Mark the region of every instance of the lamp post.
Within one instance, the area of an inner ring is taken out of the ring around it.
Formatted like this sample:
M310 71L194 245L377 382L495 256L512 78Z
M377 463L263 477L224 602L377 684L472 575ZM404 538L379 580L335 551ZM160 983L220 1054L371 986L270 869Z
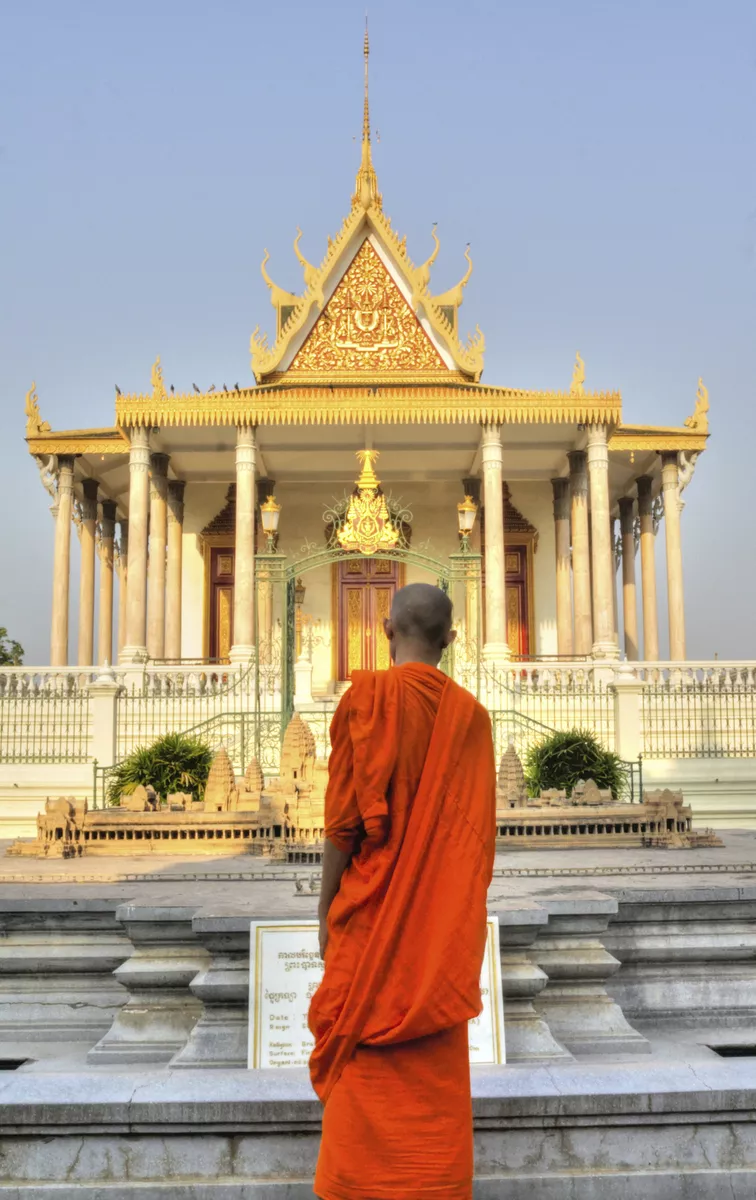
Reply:
M469 495L465 495L464 501L457 504L458 516L458 530L460 538L460 549L463 554L470 551L470 539L476 519L478 505Z
M280 518L281 506L277 504L273 495L269 495L268 498L260 507L262 526L267 539L267 553L274 553L276 546L276 540Z

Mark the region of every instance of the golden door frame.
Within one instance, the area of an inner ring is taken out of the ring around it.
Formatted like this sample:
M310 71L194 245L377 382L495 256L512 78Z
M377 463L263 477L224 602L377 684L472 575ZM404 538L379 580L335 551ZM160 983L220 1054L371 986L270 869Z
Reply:
M338 664L339 642L338 614L339 600L339 573L341 563L349 556L345 556L333 562L331 566L332 582L331 607L331 679L338 682ZM406 580L406 563L399 559L397 575L397 590L405 586ZM380 553L373 556L361 556L359 557L381 559Z

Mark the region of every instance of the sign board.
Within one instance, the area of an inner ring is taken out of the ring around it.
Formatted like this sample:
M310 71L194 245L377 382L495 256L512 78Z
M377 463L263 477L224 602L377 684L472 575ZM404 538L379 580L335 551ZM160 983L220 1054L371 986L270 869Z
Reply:
M248 1066L254 1068L307 1066L314 1042L307 1023L309 1004L322 979L324 967L319 954L317 921L280 921L251 922L249 1033ZM470 1064L495 1065L505 1062L503 1003L501 981L498 920L489 918L485 953L481 975L482 1013L469 1023Z

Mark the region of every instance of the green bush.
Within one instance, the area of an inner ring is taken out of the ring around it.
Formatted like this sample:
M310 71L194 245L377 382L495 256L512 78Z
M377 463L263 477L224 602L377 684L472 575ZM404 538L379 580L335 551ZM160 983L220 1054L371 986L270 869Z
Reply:
M530 796L537 797L543 791L554 789L565 790L569 797L578 781L593 779L600 789L610 789L614 798L622 798L629 789L628 768L616 754L605 749L591 731L574 729L567 731L559 731L530 747L526 755L525 766L526 785Z
M138 785L152 786L162 801L169 794L177 792L189 792L199 800L203 795L214 754L207 744L201 740L184 734L174 733L165 735L148 747L139 747L117 765L110 777L107 798L111 805L118 804L121 794L131 794Z

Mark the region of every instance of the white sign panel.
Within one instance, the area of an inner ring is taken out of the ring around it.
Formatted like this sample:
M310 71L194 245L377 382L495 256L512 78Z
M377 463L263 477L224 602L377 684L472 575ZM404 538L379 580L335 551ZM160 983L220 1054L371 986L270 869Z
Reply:
M251 922L249 1033L248 1064L250 1068L306 1066L315 1042L306 1023L311 998L321 982L324 968L319 954L317 921L282 921ZM469 1023L470 1063L481 1065L501 1064L505 1061L503 1005L500 968L498 919L488 920L486 948L481 975L482 1013Z

